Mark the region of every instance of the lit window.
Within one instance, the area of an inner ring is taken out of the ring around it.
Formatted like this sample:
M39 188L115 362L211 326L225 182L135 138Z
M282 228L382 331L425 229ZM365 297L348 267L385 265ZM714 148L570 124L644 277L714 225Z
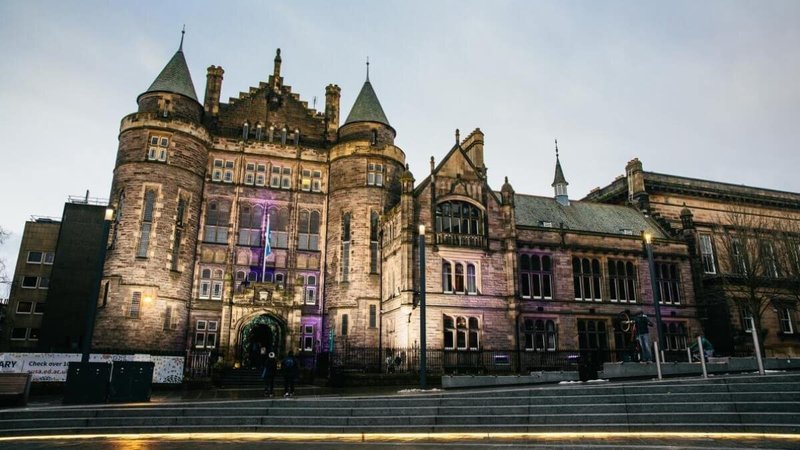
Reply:
M317 170L312 171L311 187L313 192L320 192L321 190L321 171Z
M301 347L302 351L313 351L314 349L315 334L314 329L314 325L310 324L306 324L301 327Z

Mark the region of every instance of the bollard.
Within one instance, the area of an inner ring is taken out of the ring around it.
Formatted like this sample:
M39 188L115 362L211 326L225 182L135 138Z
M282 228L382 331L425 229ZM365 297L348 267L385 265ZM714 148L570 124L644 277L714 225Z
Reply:
M760 375L765 375L764 365L763 364L761 352L759 344L759 341L756 330L756 328L753 323L751 329L751 334L753 339L756 356L758 366L758 370Z
M691 363L692 362L691 351L690 347L688 346L686 347L687 355L687 362Z
M702 343L702 337L698 335L697 339L698 347L700 354L701 367L702 365L703 378L706 379L708 378L707 369L705 360L705 356L704 349Z
M662 380L661 359L660 351L658 342L656 340L654 343L657 371L659 381L660 380Z

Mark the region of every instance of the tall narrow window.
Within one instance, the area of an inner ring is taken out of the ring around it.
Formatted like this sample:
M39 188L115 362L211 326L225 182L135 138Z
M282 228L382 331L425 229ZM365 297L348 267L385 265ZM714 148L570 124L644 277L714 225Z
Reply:
M377 326L377 306L373 304L369 306L369 327L372 328L376 328Z
M186 198L179 198L176 214L176 224L171 257L171 268L173 271L177 271L179 267L179 260L183 230L184 228L184 220L186 205Z
M223 295L223 271L220 269L214 269L213 274L211 285L211 298L215 300L221 300Z
M792 334L793 330L792 311L788 308L779 308L778 311L779 324L780 328L780 332L784 334Z
M601 278L600 265L597 259L573 257L573 272L575 295L576 300L588 300L601 301L602 297L601 292Z
M246 120L243 125L242 134L242 139L246 141L247 140L249 136L249 132L250 126L248 122Z
M748 275L748 267L747 261L745 257L744 250L741 241L735 238L731 240L731 257L733 264L733 273L741 275Z
M347 336L348 334L349 322L349 318L348 314L343 314L341 318L341 335L343 336Z
M341 265L341 280L345 282L349 281L350 261L350 246L351 234L350 213L347 213L342 216L342 232Z
M699 237L699 244L704 273L709 274L715 274L716 272L715 261L711 236L709 235L701 234Z
M228 223L230 215L230 208L228 204L222 201L210 201L207 208L206 217L204 241L210 243L227 243L228 237Z
M319 250L319 237L320 215L318 211L301 211L299 215L298 226L298 249L303 250Z
M129 318L139 318L140 316L141 296L141 292L133 292L130 305L129 314Z
M452 264L448 261L442 261L442 288L445 293L449 293L453 292L452 277Z
M763 267L765 277L776 278L779 276L779 271L772 243L768 241L762 241L760 244L760 256L764 262Z
M455 271L455 277L454 275L455 283L455 291L461 293L465 292L464 264L460 263L455 263L454 267Z
M261 246L261 227L263 215L263 208L259 205L252 206L250 205L240 205L239 224L239 228L238 245L247 246L253 246L257 247Z
M477 294L476 269L474 264L469 263L467 266L467 294Z
M147 189L145 193L142 220L140 231L140 236L139 245L137 249L137 257L147 257L150 237L153 221L153 214L155 198L155 191L151 189Z
M634 265L630 262L608 260L609 289L609 297L612 302L635 302L636 298L636 274Z
M672 263L656 263L656 276L660 294L661 296L660 303L669 304L680 304L681 298L680 290L679 288L680 282L677 265Z
M317 298L317 275L315 274L313 275L308 275L303 277L304 283L304 303L307 305L315 305Z
M201 269L201 273L199 289L199 299L209 299L211 295L211 269L205 268Z
M370 219L370 273L378 273L378 255L379 251L378 238L378 221L379 219L377 211L372 211Z
M289 222L288 209L284 207L285 208L276 208L270 209L270 223L271 247L276 248L288 248L288 224Z

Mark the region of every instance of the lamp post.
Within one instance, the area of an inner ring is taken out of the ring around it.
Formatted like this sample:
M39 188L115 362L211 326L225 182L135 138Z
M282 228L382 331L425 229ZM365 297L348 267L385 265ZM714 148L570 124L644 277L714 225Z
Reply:
M420 224L419 227L419 269L420 273L419 284L420 330L420 365L419 369L420 385L420 389L427 389L426 380L426 313L425 296L426 292L425 281L425 225Z
M656 271L652 249L652 243L653 235L649 232L643 232L643 238L647 255L653 298L657 332L657 339L659 351L664 351L664 343L662 331L662 326L660 304L660 290L656 278Z

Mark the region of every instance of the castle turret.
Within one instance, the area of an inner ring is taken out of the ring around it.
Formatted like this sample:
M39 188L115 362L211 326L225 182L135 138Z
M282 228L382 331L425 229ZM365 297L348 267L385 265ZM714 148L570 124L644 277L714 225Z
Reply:
M191 296L194 262L204 176L208 157L208 133L200 124L203 107L198 101L180 42L181 46L147 90L138 97L138 112L125 117L121 124L119 143L110 196L112 206L116 212L105 263L93 347L99 349L181 349L186 347L188 319L188 300Z
M642 212L649 212L649 196L645 188L643 166L639 158L635 158L626 164L626 177L628 189L628 199L630 203Z
M333 329L337 343L346 342L364 346L377 346L379 337L381 260L379 241L379 221L383 214L400 201L401 175L405 168L405 155L394 143L395 131L390 125L367 75L366 80L345 122L338 130L339 140L330 150L330 161L327 245L328 272L325 278L325 294L326 334Z
M341 90L338 85L331 84L326 87L325 115L327 126L327 131L331 136L335 136L339 128L340 112L340 96Z
M218 116L219 112L220 97L224 71L222 67L212 65L207 70L207 81L204 102L204 110L207 117L214 117Z

